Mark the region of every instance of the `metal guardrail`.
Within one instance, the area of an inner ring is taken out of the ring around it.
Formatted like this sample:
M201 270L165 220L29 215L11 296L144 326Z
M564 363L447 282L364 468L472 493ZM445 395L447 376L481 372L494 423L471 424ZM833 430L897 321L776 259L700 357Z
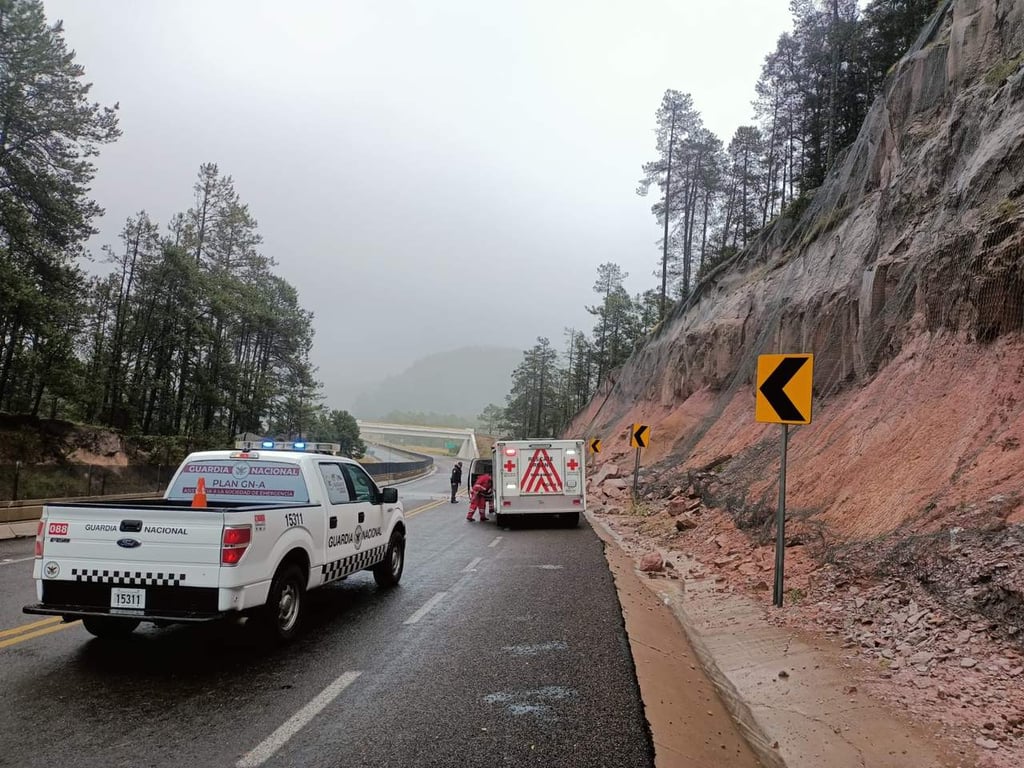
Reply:
M392 446L387 446L390 451L397 453L401 453L417 458L413 461L403 462L374 462L362 465L364 469L377 481L391 482L396 480L408 478L424 472L432 467L434 461L433 457L396 448Z

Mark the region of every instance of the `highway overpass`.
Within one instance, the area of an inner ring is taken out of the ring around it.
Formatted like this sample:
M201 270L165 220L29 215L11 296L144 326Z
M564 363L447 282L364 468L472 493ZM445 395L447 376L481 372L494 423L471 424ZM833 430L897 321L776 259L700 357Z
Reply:
M457 444L457 457L464 459L478 458L478 452L474 430L470 429L393 424L357 420L361 438L366 441L390 445L405 446L436 447L440 449L451 448L453 443Z

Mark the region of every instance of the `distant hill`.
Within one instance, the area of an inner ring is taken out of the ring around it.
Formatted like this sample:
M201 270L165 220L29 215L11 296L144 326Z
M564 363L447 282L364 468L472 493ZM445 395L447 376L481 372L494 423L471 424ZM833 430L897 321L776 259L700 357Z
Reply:
M522 350L499 347L467 347L424 357L399 374L387 378L358 396L354 401L353 414L364 419L379 419L394 411L432 412L474 419L490 402L503 406L511 384L511 373L523 358Z

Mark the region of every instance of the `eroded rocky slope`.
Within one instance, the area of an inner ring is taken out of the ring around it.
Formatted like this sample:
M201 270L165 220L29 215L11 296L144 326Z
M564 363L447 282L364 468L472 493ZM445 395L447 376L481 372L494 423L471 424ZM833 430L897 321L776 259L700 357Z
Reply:
M899 683L893 697L925 688L902 679L935 680L948 666L954 678L990 668L1005 681L1024 672L1014 651L1007 666L993 662L958 669L962 659L1019 648L1024 628L1024 559L1017 542L1024 511L1024 3L1005 0L947 0L894 71L858 136L797 221L783 218L765 230L754 244L703 282L577 418L569 432L603 438L601 461L632 469L626 429L633 421L652 424L652 447L645 452L639 505L612 483L593 488L599 511L624 516L617 522L637 539L698 557L730 589L758 591L771 582L770 542L777 484L780 427L755 423L753 378L758 354L811 351L815 358L814 423L790 430L788 517L794 595L810 625L828 627ZM1012 724L964 734L1011 762L1020 756L1018 719L1004 713ZM979 695L956 701L946 724L979 728L996 695ZM885 601L916 608L896 624ZM870 613L886 618L885 633L864 629ZM934 702L952 700L948 684L932 684ZM853 584L866 595L879 588L878 604L848 593ZM969 633L973 650L956 641Z
M916 531L938 530L991 514L1013 523L1023 518L1024 436L1024 174L1024 3L997 0L948 1L909 55L899 64L859 136L798 221L780 220L766 230L756 243L702 284L693 299L679 307L575 422L571 432L603 436L609 453L626 453L625 426L635 420L654 424L654 443L644 463L695 467L731 455L720 471L747 504L769 503L774 492L778 427L753 422L753 375L757 354L776 352L815 353L815 423L792 431L790 504L795 515L816 518L843 540L873 537L910 526Z

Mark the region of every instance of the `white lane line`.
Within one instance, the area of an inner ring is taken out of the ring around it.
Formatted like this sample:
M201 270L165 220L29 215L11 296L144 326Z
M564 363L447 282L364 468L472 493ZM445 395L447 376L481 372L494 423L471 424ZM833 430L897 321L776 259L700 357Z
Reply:
M498 536L487 546L490 548L497 546L500 541L501 541L503 537L502 536Z
M408 619L403 623L407 625L416 623L432 609L446 596L447 592L439 592L432 597L427 603L418 610Z
M17 559L5 558L0 561L0 565L7 565L19 563L29 561L35 559L33 556L26 557Z
M267 738L238 761L237 768L257 768L273 756L286 742L306 725L360 676L360 671L350 671L342 675L284 723Z
M477 557L472 560L462 571L463 573L467 573L475 570L475 567L480 563L482 559L481 557Z

